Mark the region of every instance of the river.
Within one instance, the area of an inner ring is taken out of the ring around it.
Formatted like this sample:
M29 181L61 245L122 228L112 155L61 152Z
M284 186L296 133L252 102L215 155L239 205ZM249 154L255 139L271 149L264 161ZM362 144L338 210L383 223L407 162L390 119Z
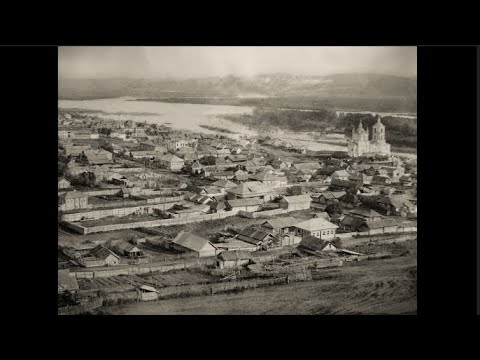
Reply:
M224 105L168 103L149 101L131 101L137 99L130 97L88 100L58 100L58 108L66 110L84 110L101 118L113 120L130 120L149 123L164 124L179 130L188 130L208 134L217 134L217 132L203 128L199 125L212 126L229 130L234 134L221 134L230 137L237 138L242 135L254 136L266 134L238 123L221 118L221 115L229 115L252 114L253 107ZM307 145L309 150L316 151L347 151L346 141L343 135L331 134L315 139L308 133L297 133L285 131L280 131L275 133L267 133L272 137L278 137L291 143L295 146ZM401 153L402 156L416 157L416 155Z

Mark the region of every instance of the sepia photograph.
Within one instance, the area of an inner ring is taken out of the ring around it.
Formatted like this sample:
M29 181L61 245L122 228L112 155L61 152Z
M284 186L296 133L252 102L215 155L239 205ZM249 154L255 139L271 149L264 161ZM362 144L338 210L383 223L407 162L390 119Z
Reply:
M58 315L417 315L417 46L59 46L58 55Z

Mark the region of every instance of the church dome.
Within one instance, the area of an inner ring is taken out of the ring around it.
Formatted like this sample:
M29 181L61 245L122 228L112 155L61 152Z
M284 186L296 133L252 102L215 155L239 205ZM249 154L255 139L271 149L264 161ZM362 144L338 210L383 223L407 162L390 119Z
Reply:
M381 122L381 120L380 116L377 116L377 122L372 126L376 128L385 127Z
M358 133L365 133L365 131L362 125L362 121L360 120L357 130Z

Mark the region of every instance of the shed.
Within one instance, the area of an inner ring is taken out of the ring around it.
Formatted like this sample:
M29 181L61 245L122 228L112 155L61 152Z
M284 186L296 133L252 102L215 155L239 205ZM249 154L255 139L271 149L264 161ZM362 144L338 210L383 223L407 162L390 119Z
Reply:
M154 288L150 286L144 285L139 288L139 290L141 298L142 301L146 301L157 300L158 298L158 291Z
M222 269L225 268L231 268L240 266L245 265L250 263L251 256L249 251L243 251L222 251L217 257L216 266Z

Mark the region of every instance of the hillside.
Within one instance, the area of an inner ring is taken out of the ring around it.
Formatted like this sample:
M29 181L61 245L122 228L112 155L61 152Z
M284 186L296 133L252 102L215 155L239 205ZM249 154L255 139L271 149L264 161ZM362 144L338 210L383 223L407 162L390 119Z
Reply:
M131 79L93 79L89 80L65 79L59 79L59 99L85 99L126 96L145 98L160 101L181 102L198 102L200 97L236 97L240 95L245 95L242 100L251 100L249 94L269 96L275 98L297 98L296 103L314 103L321 99L325 108L330 102L333 107L352 108L361 108L363 103L385 102L389 105L383 107L393 111L416 111L416 99L417 93L416 78L410 78L387 75L373 74L339 74L324 76L316 76L281 74L263 74L251 78L234 76L193 79L167 79L153 80ZM232 105L237 105L239 98L234 99L221 99L225 104L233 101Z

